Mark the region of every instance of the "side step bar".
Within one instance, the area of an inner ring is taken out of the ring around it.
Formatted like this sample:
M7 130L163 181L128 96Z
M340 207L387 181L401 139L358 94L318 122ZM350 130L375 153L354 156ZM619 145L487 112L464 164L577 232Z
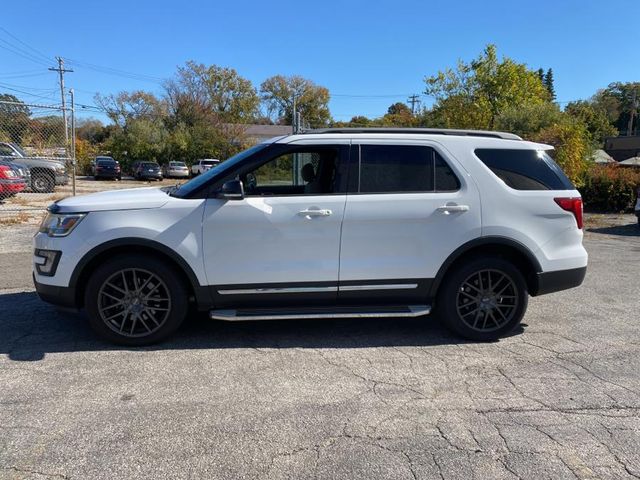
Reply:
M210 319L229 321L266 320L309 319L368 318L416 317L426 315L431 312L431 305L405 305L400 306L360 307L335 307L300 309L228 309L210 310Z

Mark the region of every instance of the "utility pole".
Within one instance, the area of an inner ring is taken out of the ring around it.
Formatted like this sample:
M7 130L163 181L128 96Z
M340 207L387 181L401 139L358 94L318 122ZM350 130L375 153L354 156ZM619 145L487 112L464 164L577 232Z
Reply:
M69 137L67 121L66 108L65 96L64 85L64 73L73 72L73 69L64 69L64 59L61 57L55 57L58 63L58 67L51 67L47 70L58 72L59 76L60 89L61 95L61 101L65 133L65 149L69 148Z
M297 106L295 93L294 92L293 99L292 122L292 126L293 134L297 134L298 133L297 128L297 112L296 110Z
M72 171L72 195L75 196L76 194L76 172L77 168L76 161L76 145L75 112L74 89L70 89L71 115L71 149Z
M627 136L632 136L633 134L633 128L634 118L636 114L637 104L637 89L634 88L633 93L633 95L631 105L630 116L628 126Z
M412 115L415 115L415 107L420 104L420 100L418 95L414 94L414 95L409 96L408 101L409 104L410 102Z

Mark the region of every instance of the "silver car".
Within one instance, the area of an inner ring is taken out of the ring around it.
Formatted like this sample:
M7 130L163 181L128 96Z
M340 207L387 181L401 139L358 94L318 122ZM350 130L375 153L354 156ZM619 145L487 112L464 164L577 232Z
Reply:
M179 161L171 161L164 165L163 166L163 175L167 178L190 178L189 170L185 162Z

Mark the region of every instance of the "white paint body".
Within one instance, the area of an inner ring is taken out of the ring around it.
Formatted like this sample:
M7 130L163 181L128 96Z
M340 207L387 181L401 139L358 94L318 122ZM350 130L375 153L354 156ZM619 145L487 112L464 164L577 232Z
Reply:
M107 241L123 238L139 238L158 242L172 250L190 266L201 285L223 285L427 278L433 278L449 255L465 242L485 236L498 236L517 241L533 253L545 272L585 267L588 256L582 245L582 231L577 228L574 216L558 207L553 197L580 196L578 191L517 191L506 186L472 152L478 148L545 149L549 147L524 141L459 136L414 134L305 134L278 138L276 142L318 145L324 143L376 143L432 146L441 154L458 176L461 186L460 191L448 193L421 193L248 197L242 200L194 199L174 198L155 188L112 191L65 199L58 203L65 211L90 212L68 237L52 238L39 232L34 238L34 248L63 251L56 273L52 278L36 274L37 283L67 287L75 266L92 249ZM300 211L327 210L327 215L305 215ZM469 208L448 212L442 209L445 205Z

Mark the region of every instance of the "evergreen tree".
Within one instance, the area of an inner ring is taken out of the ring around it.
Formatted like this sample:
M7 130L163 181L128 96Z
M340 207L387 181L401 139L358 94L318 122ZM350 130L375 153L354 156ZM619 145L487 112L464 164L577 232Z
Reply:
M555 91L554 84L553 72L551 68L549 68L546 73L545 75L544 73L543 84L549 93L551 101L555 101L556 97Z

